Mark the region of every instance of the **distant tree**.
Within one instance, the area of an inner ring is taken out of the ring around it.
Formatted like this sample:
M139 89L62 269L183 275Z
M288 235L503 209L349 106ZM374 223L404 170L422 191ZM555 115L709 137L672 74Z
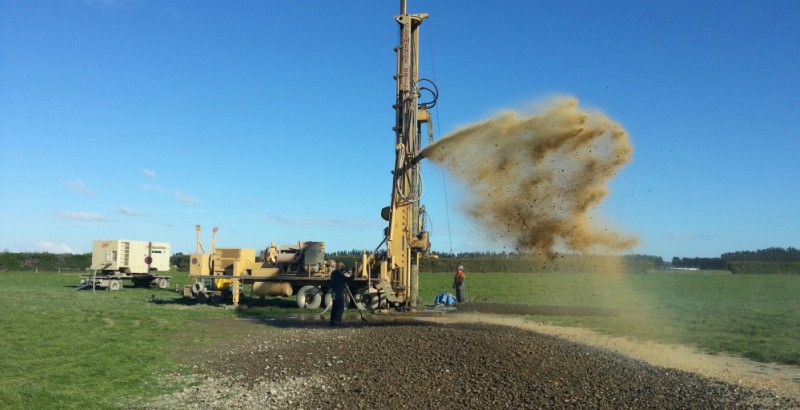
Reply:
M170 266L177 266L179 271L188 271L190 263L190 255L184 254L180 252L175 254L170 257Z
M714 270L722 270L726 269L726 261L721 258L710 258L706 257L688 258L682 258L674 257L672 261L672 266L675 267L692 268Z
M792 247L786 248L771 247L769 248L753 251L740 251L724 253L720 257L727 262L753 261L766 262L800 262L800 250Z

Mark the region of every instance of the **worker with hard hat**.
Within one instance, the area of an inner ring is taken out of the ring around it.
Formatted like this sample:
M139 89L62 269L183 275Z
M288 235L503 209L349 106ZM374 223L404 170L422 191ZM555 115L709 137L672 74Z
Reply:
M466 301L465 298L465 274L463 265L459 265L455 274L453 282L453 287L456 292L456 298L458 303L462 303Z

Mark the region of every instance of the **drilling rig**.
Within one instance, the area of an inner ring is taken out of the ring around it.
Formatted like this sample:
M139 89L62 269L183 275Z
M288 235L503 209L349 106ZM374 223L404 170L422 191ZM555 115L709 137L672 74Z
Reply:
M380 263L380 281L376 287L389 304L414 310L419 306L418 293L419 264L421 256L430 250L429 232L425 228L426 213L420 201L423 188L420 161L422 126L426 125L429 144L433 139L433 128L429 109L434 107L438 98L438 89L433 81L419 77L419 28L428 14L407 14L406 0L401 0L400 13L395 19L399 25L399 44L395 49L397 56L396 86L395 117L395 148L396 152L390 205L382 210L382 217L389 222L385 232L386 251ZM422 92L426 92L426 101L421 101Z
M391 200L389 205L381 210L381 215L388 223L383 240L371 255L364 254L354 273L355 279L352 291L358 308L413 310L419 308L419 265L421 257L430 250L429 232L425 228L426 212L420 201L423 187L420 165L422 146L422 132L425 125L429 144L434 139L430 109L435 106L438 98L438 89L433 81L419 77L418 63L419 53L419 28L428 14L407 14L406 0L401 0L400 13L394 17L399 26L399 43L394 49L397 55L396 82L394 138L395 160L392 176ZM197 282L184 288L184 296L206 299L220 295L220 289L231 292L233 303L237 305L240 285L251 284L264 295L298 295L298 307L319 307L318 295L330 293L330 274L334 261L325 261L323 242L298 242L297 246L277 246L273 244L266 249L264 262L255 262L255 250L242 248L216 248L216 235L212 241L211 253L201 253L201 249L198 224L197 253L191 255L190 276ZM211 290L206 289L206 283L211 284ZM378 252L385 243L385 250ZM313 264L305 263L313 258Z

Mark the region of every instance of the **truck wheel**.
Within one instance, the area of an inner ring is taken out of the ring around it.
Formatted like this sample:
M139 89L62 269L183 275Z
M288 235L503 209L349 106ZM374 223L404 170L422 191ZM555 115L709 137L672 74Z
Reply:
M325 292L323 302L323 306L327 308L332 306L332 290L328 288Z
M122 288L122 284L121 281L117 280L111 280L109 283L109 287L107 288L111 291L117 291L121 289Z
M311 285L307 285L302 287L297 294L297 304L299 308L312 309L317 309L320 307L322 300L322 294L319 288Z
M332 306L333 298L332 291L333 290L329 289L325 292L324 301L324 306L327 307ZM344 307L345 311L349 306L350 302L349 294L348 296L345 292L345 302Z
M160 289L165 289L169 287L169 279L165 278L159 278L157 282L157 287Z

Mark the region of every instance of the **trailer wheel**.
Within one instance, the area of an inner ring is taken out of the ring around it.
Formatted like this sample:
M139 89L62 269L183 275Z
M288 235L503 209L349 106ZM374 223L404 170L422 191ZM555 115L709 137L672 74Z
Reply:
M301 287L297 294L297 304L299 308L312 309L317 309L320 307L322 300L322 293L318 287L310 285Z
M196 298L199 303L204 304L208 302L209 298L208 294L204 292L200 292L196 294Z
M109 283L108 289L111 291L117 291L121 289L122 288L122 284L121 281L117 280L111 280Z
M192 286L192 292L195 294L199 294L205 292L206 288L204 282L195 282Z
M157 282L157 287L160 289L165 289L169 287L169 279L167 278L159 278Z

